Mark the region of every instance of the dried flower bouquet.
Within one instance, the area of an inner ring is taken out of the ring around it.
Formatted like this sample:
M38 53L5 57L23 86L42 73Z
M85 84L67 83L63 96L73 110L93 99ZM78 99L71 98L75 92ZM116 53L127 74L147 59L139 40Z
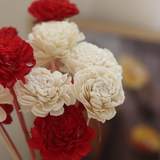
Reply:
M64 19L80 13L75 4L71 4L68 0L37 0L31 4L28 10L36 19L35 22L40 22L33 27L32 31L28 36L28 40L24 41L19 37L16 29L11 27L5 27L0 30L0 123L10 124L12 120L10 114L13 109L12 104L16 110L31 153L32 159L36 159L33 149L38 149L44 160L79 160L87 155L91 150L90 141L95 138L95 134L94 130L88 126L87 122L82 113L78 108L83 105L86 110L88 117L88 122L92 118L103 123L108 120L114 117L116 113L115 107L124 103L124 92L122 86L122 69L110 51L106 49L102 49L95 45L84 41L85 37L76 24ZM23 117L22 112L32 112L36 117L34 122L34 126L31 130L31 139L29 136ZM14 159L22 159L14 146L7 145ZM51 67L43 68L46 64L51 64ZM10 144L13 141L9 140Z

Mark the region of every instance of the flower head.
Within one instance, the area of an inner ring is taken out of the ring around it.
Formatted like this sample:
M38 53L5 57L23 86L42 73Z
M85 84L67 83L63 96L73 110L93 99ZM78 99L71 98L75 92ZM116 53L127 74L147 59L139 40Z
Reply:
M105 121L110 119L113 118L116 113L115 108L113 108L123 103L124 99L124 93L122 87L121 81L118 77L114 75L115 74L105 67L90 67L77 72L74 76L74 84L71 85L70 88L71 93L82 103L83 103L86 109L87 109L88 115L89 118L93 118L104 123Z
M20 38L21 37L16 36L15 31L16 30L7 30L3 28L4 29L0 30L0 84L4 87L12 88L17 80L22 80L24 83L24 76L29 73L29 72L31 69L35 64L35 60L33 56L33 50L31 46Z
M60 72L56 71L55 72L51 74L49 70L48 70L44 68L37 67L39 68L35 68L26 76L25 77L25 81L26 81L25 85L20 81L16 82L15 89L17 96L18 101L20 105L25 107L27 107L21 110L25 112L31 110L35 115L40 117L44 117L48 115L48 113L55 116L62 115L64 111L63 105L66 104L66 105L75 104L75 98L72 97L69 92L69 86L71 83L71 78L69 74L62 75Z
M86 121L84 117L77 107L73 106L64 106L65 110L64 114L60 116L52 116L48 115L47 117L43 118L37 117L34 122L34 128L31 128L31 131L32 137L30 141L30 146L36 149L40 150L41 155L43 156L43 160L81 160L81 158L86 156L91 150L90 142L94 137L95 139L95 134L94 130L86 125Z
M70 48L74 46L77 42L84 40L85 37L84 37L83 33L80 32L77 25L76 24L72 22L70 23L66 21L59 22L57 21L52 21L50 22L45 22L41 24L37 24L32 30L32 34L31 32L28 37L29 41L28 41L32 46L34 50L34 53L36 61L36 65L39 66L44 64L56 58L60 58L65 57L69 54L70 54Z
M54 20L61 21L65 18L68 18L73 16L79 13L79 11L76 6L76 5L69 2L69 0L36 0L38 1L34 1L28 9L29 13L31 13L37 20L34 22L49 21Z
M78 44L71 49L71 54L70 54L66 57L62 59L61 60L69 70L70 72L74 74L79 71L90 66L104 66L108 68L112 71L121 79L122 79L122 68L117 62L113 55L110 51L106 49L102 49L90 43L84 42L82 42Z

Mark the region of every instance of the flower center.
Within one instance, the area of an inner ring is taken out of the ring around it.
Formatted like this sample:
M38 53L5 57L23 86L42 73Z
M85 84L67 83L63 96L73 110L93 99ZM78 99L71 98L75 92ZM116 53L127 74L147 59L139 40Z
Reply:
M95 83L94 83L93 87L93 91L96 93L100 94L101 96L106 97L110 94L107 93L109 93L109 89L110 89L109 85L107 81L99 81Z

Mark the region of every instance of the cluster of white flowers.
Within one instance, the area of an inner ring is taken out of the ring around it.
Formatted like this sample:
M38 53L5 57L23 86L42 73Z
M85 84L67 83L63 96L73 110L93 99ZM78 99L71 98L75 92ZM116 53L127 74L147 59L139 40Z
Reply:
M52 73L46 69L41 67L35 68L25 77L26 84L25 85L20 81L18 81L14 88L20 105L26 108L22 108L23 112L32 111L37 116L44 117L49 114L56 116L62 115L64 111L63 105L65 104L69 106L76 103L75 98L85 106L89 118L93 118L104 123L105 121L114 117L116 113L115 107L122 104L124 101L124 94L122 86L122 67L117 62L113 55L109 50L100 48L90 43L84 42L80 42L86 38L83 33L79 31L78 27L75 23L66 21L59 22L56 21L44 22L35 26L28 37L28 41L34 49L34 54L36 61L36 66L40 66L50 61L54 62L58 57L63 64L60 68L60 71L67 71L70 72L63 75L59 71L55 71ZM71 83L71 77L69 73L73 74L74 84Z
M1 86L0 84L0 104L12 104L13 102L13 97L8 88L3 88L2 84ZM6 113L0 105L0 122L2 122L7 118L7 114Z

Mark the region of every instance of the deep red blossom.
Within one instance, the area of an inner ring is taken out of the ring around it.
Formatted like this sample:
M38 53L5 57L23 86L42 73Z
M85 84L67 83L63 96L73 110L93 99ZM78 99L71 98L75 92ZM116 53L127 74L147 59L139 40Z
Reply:
M5 34L3 35L9 34L9 35L13 34L14 35L18 35L18 30L17 32L16 28L10 27L5 27L1 29L0 30L0 34Z
M57 21L61 21L65 18L71 17L79 13L79 11L76 6L75 4L72 4L68 1L70 0L38 0L33 2L28 9L28 12L33 15L36 19L35 24L36 22L47 21L55 20Z
M81 158L86 156L91 150L90 140L91 141L94 137L95 139L95 134L94 130L86 125L86 121L84 117L80 111L79 112L78 108L72 105L73 106L64 106L65 110L64 114L60 116L52 116L48 115L48 116L43 118L41 117L37 117L34 122L35 127L31 128L31 132L32 136L30 143L30 146L36 149L40 150L41 155L43 156L43 160L81 160Z
M21 37L16 36L16 30L12 30L11 28L7 30L7 29L2 28L0 31L0 84L4 87L12 88L17 80L22 80L25 84L25 81L24 76L28 74L31 69L35 64L36 63L33 54L33 50L31 46L20 38Z
M11 115L10 115L13 110L13 106L9 104L0 104L0 108L1 106L5 112L6 112L7 116L6 120L0 123L6 124L10 124L12 121Z

